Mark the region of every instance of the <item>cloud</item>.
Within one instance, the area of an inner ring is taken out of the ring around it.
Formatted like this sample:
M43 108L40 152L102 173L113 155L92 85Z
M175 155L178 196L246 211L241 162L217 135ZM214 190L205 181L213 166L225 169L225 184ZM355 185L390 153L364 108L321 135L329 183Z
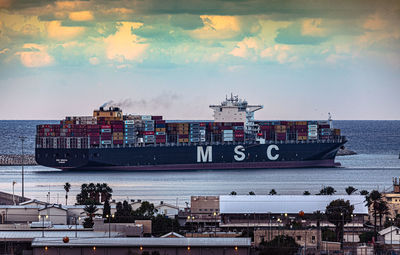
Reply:
M100 62L100 60L96 57L93 57L89 58L89 60L90 64L94 65L98 65Z
M58 40L60 41L65 40L69 40L77 37L84 33L85 29L86 28L80 27L66 27L62 26L60 21L52 21L48 23L47 28L48 37L52 39Z
M246 58L250 55L250 51L251 49L256 50L259 48L258 43L255 38L246 38L242 41L237 43L236 47L228 54L230 54L237 57Z
M387 25L387 21L383 20L378 14L375 14L371 16L364 22L363 27L368 30L381 30L385 28L388 24Z
M321 43L327 40L329 38L320 36L303 35L303 32L310 33L315 33L315 31L320 31L314 26L310 26L310 23L306 23L306 29L304 29L304 25L299 23L292 23L292 24L285 28L278 29L277 34L275 41L280 44L305 44L316 45Z
M192 30L200 28L204 25L202 18L201 18L197 15L179 14L177 15L172 15L170 19L170 23L172 26L179 27L185 30Z
M324 30L321 26L322 22L322 19L307 19L302 22L302 26L301 33L303 36L324 36L325 34L325 28Z
M7 48L3 48L5 49L0 50L0 54L4 54L10 50Z
M69 19L73 21L89 21L94 19L92 12L88 11L79 11L77 12L71 12L69 15Z
M12 2L12 0L0 0L0 8L9 8L11 6Z
M21 62L24 66L32 68L37 67L42 67L51 65L54 61L53 57L48 54L47 51L47 47L45 46L40 45L36 44L25 44L23 47L24 51L17 52L16 55L19 55L20 57Z
M280 64L297 61L296 60L298 59L295 57L290 55L291 46L285 45L276 44L276 45L269 47L265 49L260 53L261 57L267 59L271 61L276 61L280 63Z
M190 33L194 38L201 39L227 39L232 38L238 35L241 31L239 22L238 17L230 16L220 16L202 15L201 18L204 25L203 27L195 30Z
M134 30L142 26L142 23L128 22L122 22L120 27L118 31L113 35L111 35L104 39L106 46L106 54L107 58L111 60L115 60L119 62L127 61L141 61L144 54L149 45L145 43L141 40L134 34L132 34L132 30Z

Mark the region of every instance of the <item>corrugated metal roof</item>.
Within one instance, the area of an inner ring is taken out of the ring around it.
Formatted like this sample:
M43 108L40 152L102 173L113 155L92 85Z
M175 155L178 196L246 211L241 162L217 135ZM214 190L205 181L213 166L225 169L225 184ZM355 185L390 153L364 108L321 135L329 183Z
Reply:
M315 195L225 195L220 197L220 213L224 214L261 213L289 213L293 214L303 210L306 213L312 213L318 210L324 212L328 204L333 200L340 199L349 200L350 204L354 205L354 214L368 214L368 209L365 203L365 197L360 195L333 195L329 196Z
M70 239L69 243L64 243L61 239L37 238L32 242L32 247L55 246L65 246L72 247L76 246L80 247L84 246L113 247L131 247L140 246L147 247L145 246L157 247L179 247L192 246L205 247L210 246L215 247L222 246L235 247L233 246L244 247L249 247L251 244L251 238L90 238L86 239L82 238L76 239L74 238Z
M63 237L67 236L70 238L74 238L76 232L78 237L85 238L91 238L108 237L109 235L108 231L103 232L97 231L79 231L79 230L75 232L73 228L69 231L44 231L44 236L51 238L58 238L60 241ZM0 240L9 239L32 239L42 237L42 230L29 231L25 230L26 231L0 231ZM118 236L124 236L123 234L116 232L111 232L111 236L115 237Z

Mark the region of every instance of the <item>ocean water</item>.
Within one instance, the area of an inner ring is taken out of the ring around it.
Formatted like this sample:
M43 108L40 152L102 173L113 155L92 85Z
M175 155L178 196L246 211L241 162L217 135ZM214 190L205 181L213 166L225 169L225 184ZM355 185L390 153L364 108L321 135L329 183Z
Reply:
M217 170L146 172L95 172L91 171L83 172L65 172L40 166L25 167L25 193L27 197L40 199L46 201L65 203L63 186L64 182L70 182L72 186L69 203L73 202L82 182L107 183L114 189L113 198L118 200L129 199L140 199L155 202L162 201L184 207L186 202L190 202L190 195L223 195L235 191L239 194L248 194L249 190L259 194L268 194L273 187L279 194L301 194L306 190L316 194L323 186L332 186L337 190L337 194L344 194L347 186L351 185L360 190L365 189L391 190L392 177L400 176L400 121L334 121L334 127L342 129L342 134L347 136L349 141L345 146L359 154L351 156L337 157L336 161L343 165L339 168L309 168L299 169ZM21 152L21 144L17 137L23 135L27 137L26 148L27 153L34 153L34 145L35 125L42 123L52 123L49 121L0 121L0 132L4 135L0 136L0 154L16 154ZM0 191L12 192L12 181L17 181L15 188L16 194L21 194L21 166L1 166L0 171Z

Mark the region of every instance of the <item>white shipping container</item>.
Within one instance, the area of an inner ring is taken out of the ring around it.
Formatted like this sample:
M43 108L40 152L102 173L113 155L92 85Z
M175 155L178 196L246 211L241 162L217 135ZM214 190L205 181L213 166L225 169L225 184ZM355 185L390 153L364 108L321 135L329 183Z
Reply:
M151 121L151 115L143 115L141 116L142 120L146 120Z
M319 126L317 125L308 125L309 130L311 128L317 128Z
M223 141L228 141L226 142L230 141L233 141L233 138L225 138L224 136Z
M224 130L223 133L226 134L233 133L233 130Z
M124 123L127 124L134 124L134 120L125 120Z

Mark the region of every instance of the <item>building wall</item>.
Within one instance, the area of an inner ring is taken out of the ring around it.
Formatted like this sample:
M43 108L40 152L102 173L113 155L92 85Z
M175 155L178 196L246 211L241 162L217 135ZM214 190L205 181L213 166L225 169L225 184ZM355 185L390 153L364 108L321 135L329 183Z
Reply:
M157 214L160 214L165 215L171 218L174 218L176 214L177 215L178 215L179 209L172 207L171 207L167 205L161 205L156 207L157 211L158 210Z
M0 209L0 214L3 215L4 221L4 223L22 223L33 222L38 221L38 214L39 216L38 208L24 208L20 207L22 208L8 208Z
M219 111L219 109L215 110L214 108L214 121L217 122L246 122L246 112L244 111L239 112L237 107L227 108L229 107L222 107L222 112Z
M393 218L398 214L400 214L400 193L384 193L383 196L384 200L387 202L389 209L389 217Z
M51 221L53 225L54 224L58 224L65 225L67 224L67 211L65 210L53 207L50 207L39 211L39 214L42 216L40 217L45 217L47 214L48 216L49 217L44 220L46 221ZM37 218L36 221L39 221ZM39 220L42 221L42 219Z
M214 221L216 220L214 214L215 211L218 215L220 210L219 205L219 197L217 196L192 196L191 199L191 214L195 216L195 221ZM218 218L219 220L219 215Z
M384 240L386 244L395 243L397 243L397 245L400 241L400 231L395 229L393 229L392 234L388 233L389 234L384 235Z
M321 237L321 233L316 229L299 230L277 229L270 229L272 230L266 229L268 230L258 230L254 231L254 241L256 246L259 246L263 239L265 241L269 241L273 240L276 236L281 235L287 235L293 237L298 244L302 246L306 245L308 247L317 247L317 242L318 240L322 240Z

